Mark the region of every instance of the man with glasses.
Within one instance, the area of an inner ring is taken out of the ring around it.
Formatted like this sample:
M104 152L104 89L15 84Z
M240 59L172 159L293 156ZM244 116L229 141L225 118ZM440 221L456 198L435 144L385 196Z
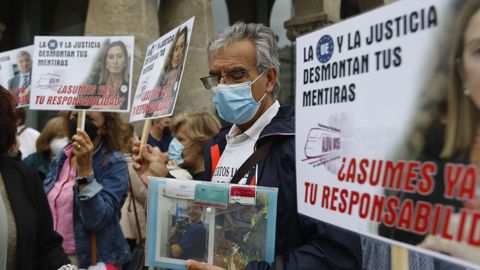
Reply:
M206 153L205 175L211 176L210 181L225 183L230 183L232 176L255 151L267 144L271 144L267 156L257 163L244 175L237 176L241 184L279 187L275 252L275 262L271 265L266 262L251 261L245 269L362 269L362 259L360 237L354 234L314 220L297 212L295 157L295 129L294 110L290 107L280 105L276 98L279 91L279 64L278 50L273 31L260 24L247 24L239 22L219 33L210 44L208 49L210 65L209 76L201 78L205 87L213 92L213 100L220 117L234 125L223 129L210 142L205 149ZM219 267L203 264L189 260L186 265L191 269L219 269Z

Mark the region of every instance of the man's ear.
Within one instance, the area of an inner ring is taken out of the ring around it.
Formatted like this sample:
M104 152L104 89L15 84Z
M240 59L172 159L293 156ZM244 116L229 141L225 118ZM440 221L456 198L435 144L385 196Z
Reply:
M266 92L270 94L273 94L273 90L275 86L278 77L278 73L276 69L272 67L267 71L266 76L267 74L267 79Z

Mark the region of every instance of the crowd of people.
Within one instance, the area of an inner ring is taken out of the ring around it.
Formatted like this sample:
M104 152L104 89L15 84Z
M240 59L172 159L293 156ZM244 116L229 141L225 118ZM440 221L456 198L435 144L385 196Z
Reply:
M280 64L276 39L272 30L260 24L238 22L216 35L208 46L209 75L201 79L206 89L213 91L213 101L218 114L228 125L221 127L218 117L206 111L192 111L154 120L146 145L141 145L131 124L123 123L118 113L87 111L84 129L77 129L79 118L76 112L61 113L50 119L38 135L25 126L25 113L23 109L14 109L11 94L5 89L0 89L0 184L0 216L8 218L0 220L0 269L63 269L87 268L98 262L104 263L106 269L120 269L128 263L135 244L145 240L145 211L150 176L228 183L233 177L215 172L225 169L236 171L258 150L268 145L268 154L239 177L239 184L278 187L278 199L274 262L250 261L244 269L361 269L364 265L360 235L330 225L298 213L296 185L295 150L295 115L292 107L280 104L277 98L280 90L279 77ZM458 154L468 162L477 162L479 154L476 137L478 130L463 129L471 124L462 122L477 120L478 109L473 60L467 57L472 49L459 41L458 55L453 60L456 84L451 87L449 106L457 109L457 115L450 115L447 127L447 138L443 154L446 158L453 158ZM195 206L189 206L189 229L181 235L178 228L171 227L169 251L172 257L186 259L187 269L222 269L202 262L204 251L197 245L206 239L202 219L202 209ZM125 84L125 48L116 43L107 50L113 55L106 60L105 71L97 83L109 86L114 96L121 95L120 86ZM168 67L159 84L171 83L169 77L177 79L179 58L183 57L186 35L182 29L175 40L179 47L172 50ZM474 35L469 18L465 22L462 34ZM201 238L188 237L194 229L201 232ZM476 11L469 15L477 21L479 6L477 0ZM468 90L467 97L460 94L462 88ZM25 143L21 138L29 133ZM450 253L455 250L441 250Z
M45 230L39 245L26 247L9 243L7 253L17 255L6 260L7 269L27 263L22 258L29 255L33 265L56 264L52 269L71 264L85 269L99 261L109 269L119 269L129 261L131 250L140 238L145 238L145 211L148 189L148 176L156 176L228 183L230 179L214 174L217 167L229 167L235 171L259 147L269 141L275 141L271 153L244 176L240 183L278 187L279 191L275 263L271 265L264 261L249 262L246 269L268 269L281 266L285 269L306 269L314 265L338 269L359 269L362 263L360 238L356 235L298 214L296 205L294 147L294 113L291 107L281 106L276 99L279 89L279 58L275 37L271 29L259 24L237 23L215 37L209 48L210 76L201 79L208 90L213 90L216 109L221 118L232 125L221 128L220 120L210 112L196 111L174 114L173 118L155 119L149 134L148 144L140 146L132 125L121 122L118 113L87 111L84 130L77 129L79 118L76 112L62 113L49 120L38 137L34 149L26 157L21 149L22 142L15 139L25 121L21 112L15 113L13 107L6 111L2 105L2 118L10 118L10 129L9 140L2 143L2 169L8 161L22 167L30 166L29 170L19 169L18 175L25 176L26 172L34 174L33 180L40 207L30 210L47 221L37 228ZM172 232L178 239L169 246L172 257L187 259L189 269L216 268L202 263L203 248L192 257L185 255L195 251L195 244L206 239L191 239L172 228ZM172 69L176 68L185 47L183 30L178 36L179 47L172 51ZM198 209L192 206L189 215L190 228L203 228ZM106 60L106 68L123 70L122 59ZM11 202L12 207L0 207L9 210L27 202L32 198L22 198ZM11 220L22 220L10 211L10 216L15 217L2 226L7 229L10 238ZM2 89L3 104L9 104L8 91ZM2 172L7 187L12 175ZM18 231L19 240L28 240L23 232ZM13 192L7 188L2 198ZM122 49L120 45L114 45L108 51L118 48ZM110 78L105 76L107 85ZM45 260L55 256L55 260Z

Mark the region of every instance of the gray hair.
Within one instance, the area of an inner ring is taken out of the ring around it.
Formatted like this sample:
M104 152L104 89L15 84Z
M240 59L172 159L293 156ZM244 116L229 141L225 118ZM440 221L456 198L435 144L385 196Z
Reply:
M31 56L29 52L23 50L21 51L17 54L17 58L18 60L21 56L26 55L30 58L31 61Z
M246 24L246 23L240 21L225 29L221 32L216 34L215 36L208 46L208 53L209 59L212 54L228 46L231 42L245 39L253 41L256 47L256 60L257 72L260 73L270 68L274 68L277 72L277 78L274 86L273 93L274 97L277 97L280 89L279 75L280 69L280 64L277 44L274 32L269 28L261 24L251 23Z

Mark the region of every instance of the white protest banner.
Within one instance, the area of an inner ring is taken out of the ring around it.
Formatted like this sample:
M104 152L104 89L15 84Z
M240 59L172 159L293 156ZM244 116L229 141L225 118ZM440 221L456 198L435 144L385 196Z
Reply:
M16 108L28 106L30 99L32 68L32 58L34 45L20 48L0 53L0 85L9 91L15 98L15 104Z
M297 42L296 101L296 159L298 208L300 213L365 235L454 262L476 268L480 267L480 184L478 163L480 159L479 135L480 79L478 53L480 49L480 1L439 0L399 1L298 38Z
M187 55L194 21L194 16L188 20L175 28L149 45L140 77L132 107L130 118L130 122L148 119L158 118L172 115L175 105Z
M32 89L30 104L30 109L43 110L88 110L125 112L129 111L133 61L134 43L134 36L88 36L70 37L36 36L34 44L35 48L33 60Z

